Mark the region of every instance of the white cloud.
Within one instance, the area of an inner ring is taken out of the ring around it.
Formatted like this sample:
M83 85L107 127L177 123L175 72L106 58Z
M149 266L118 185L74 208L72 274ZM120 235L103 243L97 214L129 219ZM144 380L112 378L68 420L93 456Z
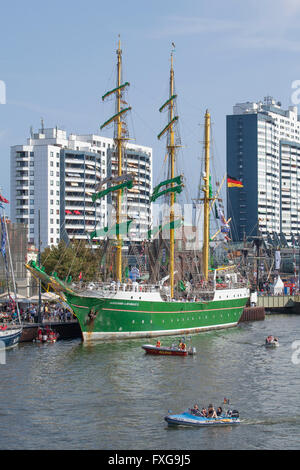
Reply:
M300 14L300 1L288 0L279 0L272 3L274 7L270 12L265 7L263 11L256 12L246 20L229 19L190 17L171 16L164 19L164 26L154 33L155 38L169 37L176 41L176 37L181 36L199 36L202 41L202 36L207 35L206 47L217 45L218 49L231 47L235 49L241 48L254 49L272 49L283 51L296 52L300 52L300 37L298 23L298 14ZM287 8L283 7L287 2Z

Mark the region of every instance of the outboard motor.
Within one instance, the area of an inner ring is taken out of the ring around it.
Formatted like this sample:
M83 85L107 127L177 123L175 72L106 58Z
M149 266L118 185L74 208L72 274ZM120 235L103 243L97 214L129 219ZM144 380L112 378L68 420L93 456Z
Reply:
M234 418L239 418L239 411L237 410L232 410L231 417Z

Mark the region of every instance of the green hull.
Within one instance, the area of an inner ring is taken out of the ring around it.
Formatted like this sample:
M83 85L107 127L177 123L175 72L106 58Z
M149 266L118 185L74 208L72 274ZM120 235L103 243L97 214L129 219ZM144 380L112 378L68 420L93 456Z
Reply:
M88 297L66 293L66 299L78 319L84 340L120 339L194 333L214 329L236 326L243 312L243 308L248 300L247 296L232 299L214 300L210 302L173 302L136 300Z

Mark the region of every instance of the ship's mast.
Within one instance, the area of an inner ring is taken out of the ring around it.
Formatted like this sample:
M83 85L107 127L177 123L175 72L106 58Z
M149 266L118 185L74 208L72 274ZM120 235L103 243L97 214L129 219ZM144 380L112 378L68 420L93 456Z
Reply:
M118 59L117 64L117 86L118 88L116 96L117 98L117 109L118 117L116 122L117 130L117 135L115 139L117 147L118 163L118 176L122 176L122 122L120 113L121 109L121 90L122 64L122 52L121 48L120 39L119 40L117 55ZM122 240L119 231L117 233L116 274L117 281L122 281ZM116 223L120 224L121 215L122 195L122 189L119 189L117 193L116 219Z
M175 253L174 230L174 213L175 193L171 191L170 196L170 294L172 299L174 296L174 263ZM170 174L172 180L175 176L175 142L174 127L172 123L170 127L168 149L170 162L171 176ZM173 57L173 53L171 53L170 83L170 89L169 93L170 99L174 94L174 80ZM169 122L172 122L174 115L174 101L171 99L169 109ZM174 187L174 183L171 183L171 186Z
M210 197L210 115L207 109L206 111L205 118L205 173L204 180L205 184L203 189L204 193L204 230L203 253L202 257L203 259L203 274L205 279L208 280L209 249L209 228L210 224L209 219L209 215L210 207L209 209Z
M175 140L175 125L178 120L178 116L175 115L176 108L175 103L177 96L174 92L174 80L173 57L173 50L171 53L170 79L169 92L169 97L165 103L160 107L159 111L161 112L167 108L168 110L168 123L158 135L158 140L167 133L167 152L169 159L169 168L168 179L159 183L154 189L151 197L151 201L155 201L159 197L170 193L170 214L169 218L170 232L170 255L169 268L170 290L170 295L172 299L174 296L174 270L175 248L174 234L175 224L175 193L180 194L183 187L182 176L184 175L175 176L175 154L177 146ZM174 48L174 43L171 44Z
M121 43L119 38L117 53L117 82L115 88L105 93L102 97L102 101L114 94L116 97L116 105L115 114L106 121L100 128L100 130L114 122L114 139L116 151L117 163L117 176L115 177L104 179L100 185L101 186L110 183L106 190L97 191L92 197L93 202L99 198L103 197L110 192L117 191L116 196L116 233L117 237L116 256L116 280L120 282L122 281L122 243L121 228L122 192L124 188L131 188L133 184L133 179L122 173L122 165L124 142L128 140L127 133L126 123L123 118L127 112L131 110L130 106L125 107L121 104L128 104L122 99L125 88L129 86L128 82L122 83L122 56Z

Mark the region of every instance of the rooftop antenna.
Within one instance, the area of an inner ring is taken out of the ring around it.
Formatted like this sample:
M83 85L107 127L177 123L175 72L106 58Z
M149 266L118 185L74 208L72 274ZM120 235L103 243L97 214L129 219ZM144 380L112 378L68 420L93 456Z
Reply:
M41 119L41 129L43 135L44 133L44 121L42 117Z

